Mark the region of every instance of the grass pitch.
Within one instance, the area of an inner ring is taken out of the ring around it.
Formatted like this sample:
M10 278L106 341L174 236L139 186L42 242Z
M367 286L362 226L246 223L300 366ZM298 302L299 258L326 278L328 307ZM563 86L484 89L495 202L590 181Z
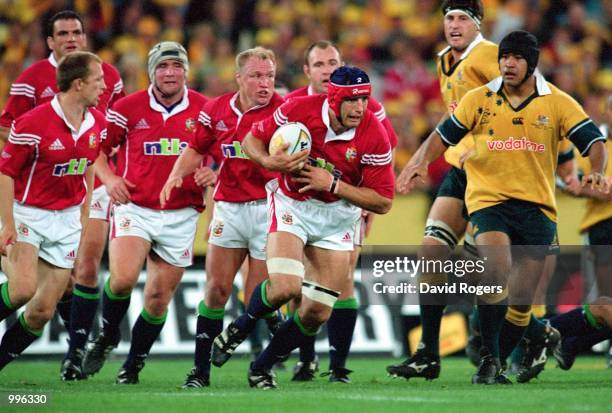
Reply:
M603 357L580 358L569 372L555 368L551 360L539 379L527 384L515 384L511 386L476 386L469 382L475 369L463 358L443 358L441 378L432 382L416 379L409 381L388 378L383 367L398 360L382 358L351 358L349 367L356 371L350 376L354 383L349 385L328 383L327 378L318 377L311 383L292 383L290 371L278 372L279 389L275 392L249 389L246 379L247 361L245 357L232 359L221 369L213 368L212 383L210 388L183 390L179 388L192 363L187 359L159 359L153 356L141 374L139 385L114 385L114 379L121 362L109 361L98 375L83 382L65 383L59 381L59 362L18 360L0 372L0 412L27 411L96 413L101 412L160 412L164 413L209 412L351 412L428 412L443 413L514 412L518 413L537 412L612 412L612 370L606 369ZM48 397L47 404L37 406L9 405L8 394L34 394L45 393ZM322 360L322 367L327 366L327 360ZM293 366L293 358L287 365Z

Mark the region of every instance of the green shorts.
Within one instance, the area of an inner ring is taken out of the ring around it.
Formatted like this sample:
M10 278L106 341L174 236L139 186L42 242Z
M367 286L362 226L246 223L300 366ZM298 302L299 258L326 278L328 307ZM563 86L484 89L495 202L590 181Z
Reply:
M469 221L469 217L467 209L465 205L465 196L467 184L467 178L464 170L451 166L451 168L443 180L437 192L437 197L450 197L459 199L464 202L462 213L463 217Z
M596 265L609 265L612 260L612 218L610 218L599 222L589 227L587 232L588 240L591 249L595 255Z
M531 247L525 251L530 255L541 256L558 254L559 247L557 233L557 225L544 214L536 204L530 202L518 200L509 200L496 205L478 210L470 215L470 220L474 228L474 236L476 237L480 234L495 231L507 233L513 246L540 246L544 248Z

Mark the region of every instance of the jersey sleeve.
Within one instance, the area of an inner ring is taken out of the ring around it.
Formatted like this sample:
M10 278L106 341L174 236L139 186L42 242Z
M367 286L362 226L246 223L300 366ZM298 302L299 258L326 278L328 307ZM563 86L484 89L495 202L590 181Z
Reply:
M362 178L361 186L373 189L380 195L390 199L394 198L394 177L392 165L392 149L388 141L384 136L386 132L383 127L379 122L372 122L368 132L368 145L362 154L360 162L362 166Z
M568 95L565 95L565 99L561 100L559 104L560 108L560 113L559 115L561 136L567 137L576 147L582 156L587 156L590 148L594 142L607 140L601 131L596 125L588 116L580 105L572 98Z
M27 117L22 117L14 122L8 137L8 141L4 147L0 157L0 172L15 179L20 176L25 168L34 161L38 149L37 148L41 141L41 136L26 129L31 120Z
M0 117L0 126L9 127L11 126L12 122L25 113L35 107L35 87L31 81L29 80L28 71L23 72L11 86L8 99L5 107Z
M566 162L570 161L574 159L574 147L570 140L564 139L559 143L558 158L557 164L560 165Z
M251 128L251 132L254 137L262 141L267 145L268 145L273 135L277 128L287 123L290 115L296 110L297 106L296 101L300 101L299 97L294 99L291 99L280 106L276 109L273 115L261 121L254 123Z
M210 113L211 113L212 105L207 102L198 116L198 120L195 133L190 141L189 146L201 155L208 155L211 149L216 140L212 126L212 119Z
M461 100L451 115L444 121L436 127L435 131L439 134L443 141L448 146L456 146L462 138L471 130L474 124L474 115L472 109L473 105L472 103L474 95L469 91Z
M102 142L101 149L107 156L112 152L114 148L123 144L126 138L128 129L128 118L121 113L121 108L118 107L113 109L108 109L106 117L107 124L106 133L106 137Z

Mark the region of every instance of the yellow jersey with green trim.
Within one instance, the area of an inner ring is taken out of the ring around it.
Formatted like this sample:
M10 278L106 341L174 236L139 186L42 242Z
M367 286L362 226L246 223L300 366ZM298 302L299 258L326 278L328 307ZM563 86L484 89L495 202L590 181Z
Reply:
M498 45L485 39L479 34L466 49L458 61L450 63L452 55L450 46L442 50L438 55L437 68L442 97L449 114L452 114L461 99L468 91L481 86L500 76L499 67L497 60L498 54ZM464 139L460 144L447 150L444 156L448 163L458 168L462 168L460 158L470 151L473 146L470 139Z
M580 233L583 233L589 230L589 228L598 223L612 218L612 203L591 198L587 198L586 205L586 210L579 226ZM591 169L590 163L588 159L576 155L579 170L585 175L590 173ZM609 159L606 169L605 174L607 177L612 176L612 163ZM609 154L612 153L612 140L608 139L606 142L606 147ZM605 136L607 131L602 130L602 134Z
M470 131L474 146L474 152L465 166L467 176L466 205L470 213L513 199L531 202L539 206L545 215L556 222L555 177L560 141L567 136L584 156L594 142L605 139L599 130L576 101L567 94L546 81L537 71L534 93L517 108L512 107L504 95L502 77L497 78L485 85L467 93L448 120L435 129L447 145L457 145Z

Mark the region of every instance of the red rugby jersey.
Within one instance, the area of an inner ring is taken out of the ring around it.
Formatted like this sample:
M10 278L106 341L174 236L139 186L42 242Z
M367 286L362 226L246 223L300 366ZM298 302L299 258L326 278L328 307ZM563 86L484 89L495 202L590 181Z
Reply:
M67 121L56 97L50 102L38 106L17 119L14 123L0 158L0 172L13 178L15 183L15 198L19 203L48 210L59 210L81 204L85 198L86 190L84 175L87 167L93 163L99 154L101 141L106 133L106 123L103 114L93 108L87 111L79 131L74 130Z
M267 105L254 107L243 113L238 109L235 103L239 93L229 93L208 101L200 114L196 135L190 145L194 149L201 154L211 153L220 164L219 173L219 178L215 187L214 201L237 202L244 202L266 198L265 183L279 175L267 170L249 159L242 150L241 143L253 124L273 115L275 109L281 105L284 101L280 95L274 94Z
M133 93L117 101L107 114L108 128L107 139L102 142L102 149L108 156L114 147L119 146L116 158L116 174L122 176L137 186L130 190L131 201L135 204L143 207L160 210L159 195L178 157L187 146L195 133L198 116L207 98L197 92L186 88L183 98L169 113L154 97L151 86L149 89ZM174 190L173 195L163 209L172 210L191 206L201 210L204 206L204 190L196 185L192 174L184 178L182 187Z
M328 112L329 106L326 95L314 95L290 99L277 109L273 116L253 125L251 131L255 137L263 141L268 145L275 130L280 126L289 122L301 122L309 129L312 140L312 147L308 161L315 166L323 167L343 181L352 185L371 188L383 196L393 199L394 193L394 179L391 161L391 149L386 132L372 111L367 111L358 127L346 131L338 135L331 129ZM329 192L317 191L309 191L304 194L298 192L300 185L292 181L291 176L284 174L280 180L280 187L286 195L298 200L313 198L326 202L334 202L339 198Z
M10 127L13 121L26 112L37 106L50 101L59 91L56 80L56 73L57 63L52 52L49 58L38 61L23 71L11 86L9 98L0 118L0 126ZM103 63L102 66L106 88L101 96L96 109L103 113L117 100L124 96L123 85L119 72L111 64Z

